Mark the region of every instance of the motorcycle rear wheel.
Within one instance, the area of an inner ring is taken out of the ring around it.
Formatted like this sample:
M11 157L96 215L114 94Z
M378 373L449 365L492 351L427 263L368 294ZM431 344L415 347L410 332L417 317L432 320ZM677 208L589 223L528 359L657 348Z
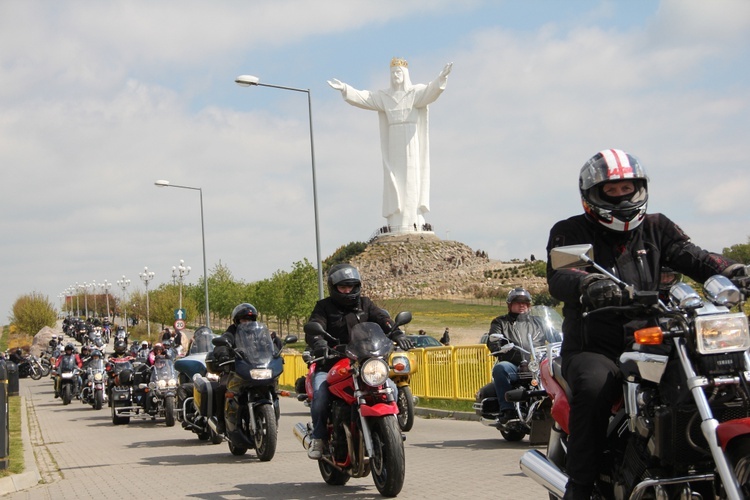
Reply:
M399 413L397 416L399 426L402 432L408 432L413 426L415 417L414 410L414 399L411 390L409 386L398 387L397 405L399 409Z
M240 456L245 455L248 449L249 448L238 446L233 445L231 441L229 441L228 444L230 452L235 456Z
M397 496L402 489L405 477L405 457L402 436L395 416L387 416L370 419L373 445L373 454L370 458L370 467L374 482L381 495L391 497Z
M124 417L120 416L116 414L116 409L118 405L113 400L110 403L111 410L112 420L113 425L123 425L128 424L130 420L130 416ZM123 406L125 405L120 405Z
M524 432L516 430L509 430L499 429L502 435L506 441L510 442L514 442L521 441L526 435Z
M323 460L319 460L318 462L321 475L326 483L333 486L341 486L346 484L350 480L350 475L335 468L331 465Z
M270 461L275 454L278 434L275 413L273 406L268 404L264 404L259 406L255 407L254 412L256 431L253 440L258 458L262 461Z
M167 427L171 427L175 425L175 396L167 396L164 401L165 415L165 421Z

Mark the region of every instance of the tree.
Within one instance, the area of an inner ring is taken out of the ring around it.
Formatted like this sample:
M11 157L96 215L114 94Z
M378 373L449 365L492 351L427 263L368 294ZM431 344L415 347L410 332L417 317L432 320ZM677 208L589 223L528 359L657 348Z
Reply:
M162 284L157 289L150 291L150 316L152 322L164 325L172 325L175 319L174 310L179 308L179 285L167 284ZM191 295L186 295L183 287L183 302L182 306L186 313L186 321L194 321L199 314L198 304Z
M346 245L340 247L334 251L332 255L325 259L322 264L324 272L333 266L340 263L349 263L352 258L364 252L367 247L367 244L363 242L351 242Z
M730 258L738 262L745 264L750 264L750 237L748 237L748 243L744 244L736 244L731 246L723 249L722 254L726 257Z
M14 325L22 332L30 335L34 335L45 326L54 327L56 322L57 316L56 309L46 296L35 292L30 293L32 294L23 295L16 300L12 308L13 315L9 318L10 323Z

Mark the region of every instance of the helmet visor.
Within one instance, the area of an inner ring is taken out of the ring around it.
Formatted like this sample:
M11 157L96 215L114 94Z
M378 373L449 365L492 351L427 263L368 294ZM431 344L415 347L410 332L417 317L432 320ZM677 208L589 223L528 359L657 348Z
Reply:
M334 285L338 284L345 281L352 281L351 285L352 284L361 283L360 275L357 269L353 267L346 267L337 270L329 275L329 282Z

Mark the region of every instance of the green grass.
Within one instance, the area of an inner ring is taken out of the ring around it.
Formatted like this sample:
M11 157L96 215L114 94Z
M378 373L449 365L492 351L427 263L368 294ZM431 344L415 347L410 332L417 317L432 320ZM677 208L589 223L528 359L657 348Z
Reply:
M472 406L474 401L464 401L445 399L423 398L419 398L418 407L450 411L474 412Z
M408 310L413 314L413 321L404 327L408 334L416 334L419 329L423 329L432 336L439 338L446 326L457 329L471 328L487 330L492 319L507 312L507 307L503 301L492 303L487 301L467 302L457 302L445 300L400 299L381 300L380 305L388 310L391 316L395 316L398 312Z

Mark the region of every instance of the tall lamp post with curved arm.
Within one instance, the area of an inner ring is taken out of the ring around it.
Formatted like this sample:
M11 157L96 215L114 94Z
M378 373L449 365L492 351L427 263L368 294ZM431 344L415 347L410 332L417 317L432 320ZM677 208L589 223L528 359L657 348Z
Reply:
M130 284L131 281L123 275L121 279L117 281L117 285L122 289L122 299L123 315L125 322L125 330L127 331L128 324L126 310L126 300L125 296L127 288Z
M167 180L157 180L154 184L158 187L172 187L199 191L200 197L201 223L202 244L203 254L204 287L205 303L206 326L210 329L209 299L208 288L208 279L206 261L205 240L204 217L202 188L198 187L194 187L172 184Z
M155 275L154 271L149 271L147 267L144 267L144 271L139 274L139 275L145 286L146 290L147 321L147 333L150 340L150 319L149 296L149 290L148 285L153 279Z
M319 299L324 299L321 255L320 244L318 206L317 198L316 175L313 130L311 95L310 89L303 89L277 85L261 83L257 76L249 75L240 75L234 80L237 84L244 87L255 86L267 87L305 93L307 93L311 156L312 168L312 179L315 229L316 245L316 260L318 280Z
M100 284L101 287L105 295L106 299L107 315L107 319L111 320L110 313L109 294L109 290L113 284L109 283L105 278L104 283Z

